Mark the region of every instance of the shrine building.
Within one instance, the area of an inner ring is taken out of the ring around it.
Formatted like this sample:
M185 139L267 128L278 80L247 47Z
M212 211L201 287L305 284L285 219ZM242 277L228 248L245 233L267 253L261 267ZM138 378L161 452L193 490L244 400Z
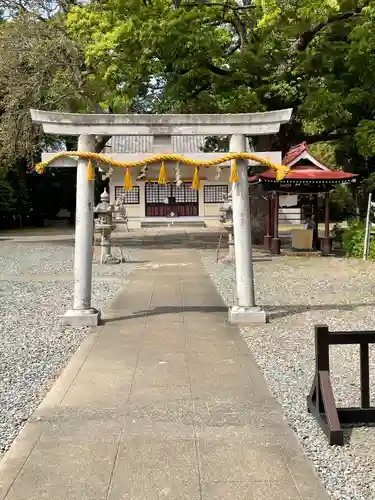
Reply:
M311 225L312 236L311 245L300 250L312 250L321 251L325 254L330 254L332 250L332 239L330 235L329 192L340 184L356 183L359 175L339 170L332 170L313 156L309 150L307 143L304 142L290 149L283 159L283 164L289 167L290 171L283 180L278 181L273 171L268 169L256 175L249 175L249 183L259 183L267 193L268 201L267 233L264 239L265 247L276 254L280 253L281 241L279 235L279 225L287 223L291 225L296 224L307 223ZM319 201L323 198L324 207L324 236L319 235L318 227Z
M141 168L132 169L132 189L127 192L123 186L123 173L121 169L114 169L111 175L109 184L110 202L114 203L117 198L121 196L126 204L130 227L139 227L143 224L148 224L166 222L175 217L180 221L191 222L205 226L219 226L219 208L225 194L232 188L229 182L230 161L221 164L221 169L211 168L200 168L200 189L192 189L193 168L185 165L179 165L174 162L166 162L167 184L159 184L158 179L160 164L151 165L147 168L147 172L143 177ZM150 136L113 136L105 148L103 152L115 158L123 155L130 159L149 156L160 153L179 153L189 158L200 159L205 159L218 156L218 153L204 153L206 138L200 135L194 135ZM277 164L281 164L281 151L272 152L257 152L256 154L266 158ZM181 184L176 183L176 169L178 165L180 171ZM249 165L257 165L253 161ZM247 145L247 152L251 151Z

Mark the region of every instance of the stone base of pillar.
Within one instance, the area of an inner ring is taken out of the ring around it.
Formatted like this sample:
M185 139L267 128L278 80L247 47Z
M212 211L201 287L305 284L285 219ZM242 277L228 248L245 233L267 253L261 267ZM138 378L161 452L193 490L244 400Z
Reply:
M321 252L325 255L328 255L332 254L332 241L333 241L332 237L325 237L325 236L320 238L320 248Z
M272 238L273 237L269 235L265 235L264 238L264 249L268 251L271 251Z
M272 238L271 243L271 253L275 255L279 255L281 252L281 242L280 238Z
M249 324L265 324L267 321L267 317L265 312L259 307L248 307L232 306L229 310L229 322L233 324L240 324L244 325Z
M77 310L71 309L67 311L62 317L61 315L61 320L64 325L76 327L89 326L99 326L101 318L101 312L93 308L85 310Z

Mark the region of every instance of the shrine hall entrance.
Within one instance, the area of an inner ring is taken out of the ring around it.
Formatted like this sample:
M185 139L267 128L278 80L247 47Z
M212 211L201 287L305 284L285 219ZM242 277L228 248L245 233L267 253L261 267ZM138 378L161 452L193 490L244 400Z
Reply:
M156 182L148 182L145 186L145 201L146 217L169 217L172 213L176 216L185 217L199 216L199 191L191 187L192 183L183 183L178 187L175 182L164 185L159 184Z

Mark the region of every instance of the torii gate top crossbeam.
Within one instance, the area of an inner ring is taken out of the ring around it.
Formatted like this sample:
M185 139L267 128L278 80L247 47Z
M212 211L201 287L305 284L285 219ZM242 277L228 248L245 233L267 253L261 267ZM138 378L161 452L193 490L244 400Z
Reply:
M281 124L289 122L292 113L292 109L281 110L258 113L226 114L85 114L50 112L32 109L31 114L33 121L42 125L45 133L61 135L143 135L200 135L204 136L241 134L250 136L274 134L278 132Z

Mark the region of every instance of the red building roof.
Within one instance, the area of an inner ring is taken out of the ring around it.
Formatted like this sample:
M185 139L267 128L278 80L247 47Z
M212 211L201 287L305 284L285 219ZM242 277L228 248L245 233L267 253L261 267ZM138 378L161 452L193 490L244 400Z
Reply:
M281 183L297 182L298 183L302 182L306 184L310 182L315 183L337 183L354 182L359 175L337 170L332 170L317 160L310 152L307 143L304 142L291 148L283 159L282 163L290 167L290 171ZM276 182L276 173L273 169L269 169L264 172L248 178L250 182L262 181L267 182ZM299 164L302 159L305 164Z
M341 180L348 180L357 177L357 174L354 174L341 171L323 171L307 169L301 169L297 170L291 170L284 179L287 180ZM266 180L276 180L276 172L270 169L257 176Z
M308 146L306 142L302 143L292 147L286 154L283 159L282 163L285 165L289 165L291 163L297 158L306 152L309 153Z

